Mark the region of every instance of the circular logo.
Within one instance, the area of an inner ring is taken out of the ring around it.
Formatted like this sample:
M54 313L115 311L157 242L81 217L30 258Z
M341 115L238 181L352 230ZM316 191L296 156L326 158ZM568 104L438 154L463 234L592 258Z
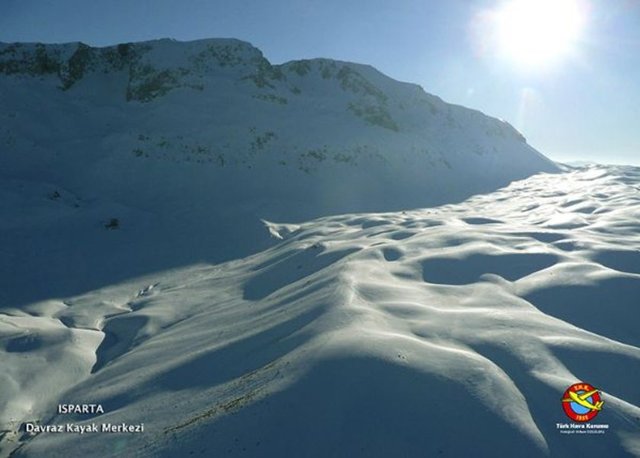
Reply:
M562 404L565 414L571 419L576 422L587 422L595 418L602 409L604 403L601 399L599 390L587 383L582 382L571 385L565 392L562 399Z

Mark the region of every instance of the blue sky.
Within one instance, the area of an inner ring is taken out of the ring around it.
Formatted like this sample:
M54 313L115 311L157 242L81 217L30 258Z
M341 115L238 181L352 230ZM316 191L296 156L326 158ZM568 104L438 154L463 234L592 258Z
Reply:
M534 147L556 160L592 160L608 163L640 163L640 0L579 0L588 10L582 34L571 53L548 69L523 68L497 55L486 42L486 30L477 28L480 17L499 8L506 0L370 0L366 2L345 0L229 0L126 0L95 1L77 0L0 0L0 41L83 42L94 46L167 37L184 40L212 37L233 37L246 40L259 47L271 62L278 63L298 58L326 57L371 64L393 78L416 83L447 101L467 106L504 119L516 126Z

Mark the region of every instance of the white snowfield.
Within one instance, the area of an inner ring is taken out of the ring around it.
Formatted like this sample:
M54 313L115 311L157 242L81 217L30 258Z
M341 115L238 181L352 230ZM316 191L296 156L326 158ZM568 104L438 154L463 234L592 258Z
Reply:
M508 124L445 103L414 86L392 81L368 67L323 59L271 66L255 48L232 39L182 43L163 41L94 50L80 46L0 45L0 198L0 457L240 456L247 457L381 457L640 456L640 168L615 166L558 167L530 147ZM556 425L569 423L560 401L568 386L581 380L601 389L604 408L592 423L609 425L604 434L564 434ZM100 404L104 413L57 413L59 404ZM90 432L92 425L144 425L144 432ZM25 432L26 428L70 424L87 432Z
M3 320L2 428L14 432L23 421L62 424L70 421L145 424L144 434L4 434L4 450L19 446L15 456L310 456L637 456L640 452L640 344L638 302L640 295L640 168L593 166L555 174L540 174L490 194L476 196L460 204L404 212L336 215L297 225L267 224L282 239L277 245L253 256L216 265L195 265L131 280L63 300L52 299L4 311ZM610 425L603 435L561 435L555 424L568 422L559 402L566 387L583 380L602 390L605 407L593 423ZM57 403L101 403L106 413L96 417L55 415Z

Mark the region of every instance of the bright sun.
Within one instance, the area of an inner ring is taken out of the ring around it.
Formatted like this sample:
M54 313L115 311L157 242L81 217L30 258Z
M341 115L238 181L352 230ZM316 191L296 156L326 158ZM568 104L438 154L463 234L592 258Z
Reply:
M496 34L497 45L502 55L518 65L524 67L544 67L555 63L574 51L583 31L586 17L586 8L584 2L580 0L510 0L494 13L494 30Z

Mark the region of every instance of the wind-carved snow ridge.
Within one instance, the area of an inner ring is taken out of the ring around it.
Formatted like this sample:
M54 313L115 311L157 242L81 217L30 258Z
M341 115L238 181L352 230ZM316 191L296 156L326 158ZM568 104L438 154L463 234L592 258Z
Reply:
M3 425L32 421L63 423L69 418L52 415L57 402L101 402L106 414L79 422L145 423L147 433L120 437L117 447L110 435L41 434L35 437L5 435L4 447L18 448L14 456L116 456L123 451L134 456L238 455L245 456L635 456L640 445L640 355L638 298L640 293L640 168L596 166L569 170L562 174L541 174L459 204L403 212L344 214L293 225L266 222L269 231L281 240L274 246L249 257L216 265L203 264L150 275L58 302L47 300L2 315L5 337L2 403ZM560 434L555 423L566 423L560 400L566 387L583 380L602 390L605 405L596 422L611 425L606 434L593 437Z

